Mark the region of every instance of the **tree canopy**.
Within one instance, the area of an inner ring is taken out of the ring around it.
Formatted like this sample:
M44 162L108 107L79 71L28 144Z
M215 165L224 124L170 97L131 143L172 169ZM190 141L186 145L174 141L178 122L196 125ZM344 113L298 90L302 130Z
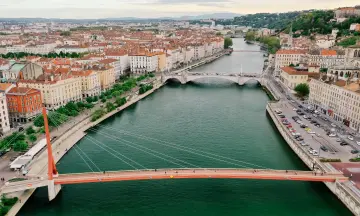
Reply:
M232 46L233 44L233 42L231 38L226 37L224 40L224 48L226 49Z
M307 83L301 83L297 85L294 89L294 90L300 97L304 97L309 95L310 91L309 87Z

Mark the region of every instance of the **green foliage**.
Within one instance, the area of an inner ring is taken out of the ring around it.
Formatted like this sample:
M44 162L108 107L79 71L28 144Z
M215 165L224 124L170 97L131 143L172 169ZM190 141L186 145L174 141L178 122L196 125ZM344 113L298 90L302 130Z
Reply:
M309 87L307 83L301 83L297 85L294 89L294 90L300 97L304 97L309 95L310 89L309 91Z
M97 102L99 100L98 96L94 96L93 98L93 102Z
M64 31L60 33L60 36L66 36L66 37L71 35L71 32L69 31Z
M19 58L20 59L29 56L34 56L50 58L60 58L58 57L65 58L81 58L83 55L83 53L65 53L61 52L58 54L54 52L51 52L47 54L36 54L32 53L22 52L14 53L10 52L5 54L0 54L0 57L7 59Z
M84 104L84 106L86 109L90 109L94 107L95 106L91 103L88 103Z
M275 52L281 48L280 41L277 37L267 36L263 36L265 37L260 37L259 40L262 44L263 43L268 49L269 53L273 54L277 53Z
M254 41L256 36L256 35L255 31L248 31L245 36L245 39L248 41Z
M227 37L224 39L224 48L226 49L232 46L233 44L233 42L231 38Z
M221 32L216 32L216 36L221 36L222 35Z
M155 77L155 74L153 73L149 73L148 76L152 78L153 77Z
M111 111L115 110L116 107L115 107L113 103L109 102L107 102L106 105L107 112L111 112Z
M112 95L108 95L107 97L106 95L106 99L111 99L112 97Z
M102 117L102 116L106 114L106 111L103 109L99 109L95 110L92 114L91 119L91 121L95 121Z
M28 146L28 145L24 140L20 140L16 142L13 146L13 150L16 151L23 151L27 150Z
M14 144L15 143L19 141L24 141L25 139L25 135L23 134L17 133L19 132L14 132L14 133L6 137L2 140L0 142L0 149L6 149L12 147Z
M92 103L93 102L93 98L91 97L87 97L86 100L88 103Z
M38 130L38 133L45 134L45 129L46 128L42 127Z
M102 98L101 101L103 103L107 102L106 101L106 98Z
M292 63L288 66L293 67L294 67L296 66Z
M117 97L115 102L117 105L117 107L119 107L123 105L127 102L126 99L127 98L122 97L124 98Z
M142 94L152 89L154 87L150 84L145 84L147 85L140 85L139 92L139 94Z
M31 134L35 133L35 131L31 125L30 128L29 126L26 130L26 134L28 135L32 135Z
M37 137L34 135L32 134L28 136L29 141L33 143L37 140Z
M321 157L320 162L341 162L341 159L337 159L327 158L322 158Z
M112 97L117 98L115 97L120 96L121 92L119 91L115 91L112 93Z
M328 71L328 68L320 68L320 72L325 73Z
M68 117L65 115L56 111L53 111L48 113L48 122L49 126L54 126L56 127L60 125L68 120ZM44 126L44 121L43 116L38 116L34 121L34 125L38 127L40 127Z
M352 158L348 161L353 162L360 162L360 158Z
M77 102L76 105L77 106L79 111L82 111L85 107L85 103L81 101L79 102Z
M354 37L350 37L343 40L338 43L337 44L337 45L345 47L351 46L356 44L357 40L360 40L360 37L358 36L352 36Z
M233 24L241 26L250 26L254 28L259 28L266 27L272 29L283 29L293 20L303 12L297 11L293 12L281 13L264 13L250 14L234 18Z

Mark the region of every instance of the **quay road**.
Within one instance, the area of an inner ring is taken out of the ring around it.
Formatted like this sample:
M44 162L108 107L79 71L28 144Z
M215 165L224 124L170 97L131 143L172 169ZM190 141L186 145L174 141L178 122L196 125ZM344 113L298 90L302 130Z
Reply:
M201 179L206 178L210 179L214 178L231 179L247 179L270 180L312 181L327 182L347 182L349 179L339 172L329 173L325 173L313 171L280 170L264 169L256 169L206 168L180 168L178 169L138 170L130 170L103 172L80 173L70 174L59 174L58 176L54 176L54 183L62 185L69 184L74 184L95 183L121 181L144 180L173 179ZM1 189L1 193L6 193L46 186L48 181L46 176L39 176L32 179L17 182L7 183L7 186Z

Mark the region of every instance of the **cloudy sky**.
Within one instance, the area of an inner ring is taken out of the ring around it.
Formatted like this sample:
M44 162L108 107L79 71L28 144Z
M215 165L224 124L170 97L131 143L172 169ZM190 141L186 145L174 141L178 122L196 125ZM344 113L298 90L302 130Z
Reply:
M194 15L223 12L230 12L244 14L263 12L282 12L298 10L313 9L330 9L347 6L353 6L360 3L360 0L0 0L0 17L14 18L21 17L67 18L103 18L126 17L152 17L150 18L169 16L173 17L187 15Z

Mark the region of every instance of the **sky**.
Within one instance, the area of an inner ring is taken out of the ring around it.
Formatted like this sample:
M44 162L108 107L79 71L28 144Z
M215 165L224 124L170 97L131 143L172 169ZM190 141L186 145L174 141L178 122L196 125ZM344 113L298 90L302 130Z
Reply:
M48 18L64 18L75 19L98 18L134 17L145 18L170 17L176 17L190 15L196 15L229 12L241 14L248 14L264 12L282 12L311 9L331 9L348 6L353 6L360 4L360 0L0 0L0 17L5 18L33 18L37 17Z

